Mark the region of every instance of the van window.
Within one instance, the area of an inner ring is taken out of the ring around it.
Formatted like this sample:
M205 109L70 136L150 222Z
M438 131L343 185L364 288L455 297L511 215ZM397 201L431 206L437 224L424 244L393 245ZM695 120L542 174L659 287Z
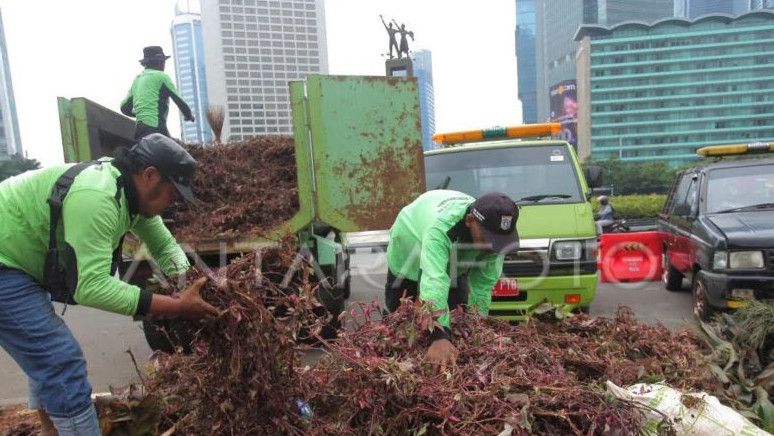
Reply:
M559 203L577 203L585 201L572 158L566 146L558 145L543 145L539 146L519 146L503 148L479 149L469 149L425 156L425 166L428 189L445 186L446 188L463 192L475 197L487 192L496 191L507 194L515 201L531 196L546 195L560 195L564 198L552 197L539 201L538 204Z
M695 186L694 173L686 173L682 175L676 191L674 195L673 206L670 215L684 216L689 214L691 209L691 201L689 201L689 195L692 191L694 199L696 191Z

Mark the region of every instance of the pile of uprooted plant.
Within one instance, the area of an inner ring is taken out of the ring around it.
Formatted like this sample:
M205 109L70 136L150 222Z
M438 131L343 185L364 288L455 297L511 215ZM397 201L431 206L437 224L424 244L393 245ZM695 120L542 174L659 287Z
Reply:
M423 356L429 344L430 318L410 305L404 305L399 311L377 321L378 307L362 306L350 312L349 329L319 362L301 370L304 395L315 413L309 430L323 434L437 434L591 434L601 434L619 430L624 433L637 433L642 416L636 406L612 399L604 390L605 379L624 386L644 381L662 381L679 388L713 391L716 385L700 353L697 340L688 332L672 333L662 326L638 324L629 309L621 308L614 319L592 318L582 315L560 320L534 321L515 325L460 312L454 313L454 343L460 353L456 365L439 372L423 364Z
M458 311L453 314L454 342L460 354L456 365L440 372L422 362L434 323L427 312L406 303L398 312L385 316L377 305L356 305L345 314L345 329L336 341L326 342L328 352L314 363L302 365L300 341L304 335L313 335L323 319L306 266L298 269L284 287L278 285L297 259L280 249L261 260L252 255L238 259L206 286L202 296L224 310L218 318L200 325L190 355L174 354L157 359L145 385L158 406L157 433L172 430L178 434L369 434L373 433L488 434L511 430L512 434L601 434L616 430L635 433L643 417L637 406L614 399L605 392L604 383L607 379L624 386L638 382L662 380L677 388L714 391L716 385L700 353L698 341L688 332L672 333L663 327L638 324L629 309L621 309L614 319L592 318L582 315L560 320L550 317L514 325Z
M297 369L301 356L296 345L309 336L326 318L326 312L314 297L315 285L311 279L309 263L289 247L268 249L235 259L226 267L210 275L210 280L201 291L203 298L222 310L220 316L202 323L180 322L175 325L175 330L192 331L194 340L189 354L179 353L160 356L154 359L150 376L146 383L149 394L162 408L154 431L161 432L173 428L180 434L290 434L304 426L294 401L303 395ZM194 281L201 273L192 271L187 278Z
M252 253L215 272L202 291L203 297L223 310L219 316L199 324L182 324L195 332L190 352L159 356L152 361L142 394L116 399L101 411L104 434L437 434L578 434L637 433L644 418L638 406L607 395L604 383L608 379L621 386L660 380L680 389L716 392L716 384L701 354L698 340L689 332L672 333L664 327L639 324L625 307L613 319L573 316L558 320L552 311L515 325L459 311L453 313L453 342L460 353L455 365L440 372L422 362L435 324L430 313L408 303L386 317L378 305L359 304L344 313L344 329L336 341L322 341L326 351L313 363L303 364L304 338L312 337L328 319L317 302L309 265L287 247ZM194 279L202 273L192 272L188 279Z
M193 187L194 194L201 203L197 208L178 202L174 211L166 217L167 225L179 241L197 242L203 239L225 239L253 234L262 234L292 217L299 210L298 201L294 142L291 137L279 136L263 136L229 144L204 147L191 146L187 149L199 164Z

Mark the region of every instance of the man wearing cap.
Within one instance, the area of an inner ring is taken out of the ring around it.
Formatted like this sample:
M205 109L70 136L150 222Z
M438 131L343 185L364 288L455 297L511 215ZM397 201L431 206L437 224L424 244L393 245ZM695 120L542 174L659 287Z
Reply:
M120 108L123 114L136 118L135 140L152 133L159 133L169 136L166 124L169 100L171 98L179 108L186 121L194 122L194 117L190 108L179 94L169 76L164 73L165 63L170 56L165 55L162 48L158 46L150 46L143 49L144 57L138 62L146 68L134 80L128 94L123 101Z
M398 309L402 297L416 298L431 305L433 310L442 312L437 322L443 327L435 330L425 359L431 363L443 366L456 360L456 350L450 340L450 320L448 311L461 304L477 309L481 314L487 315L491 301L491 291L501 274L505 254L519 247L516 229L518 210L516 205L505 193L487 193L476 199L464 193L448 190L433 190L423 194L400 211L390 231L390 238L387 250L388 277L385 289L385 303L391 312Z
M38 409L46 431L52 432L51 421L60 435L97 435L100 431L97 416L91 401L91 387L87 378L87 367L80 346L60 316L55 313L51 300L86 306L125 315L199 319L219 312L205 301L198 295L204 280L197 281L175 296L157 295L121 281L114 276L115 256L120 254L120 241L128 231L144 242L167 276L177 276L186 272L190 263L158 215L179 196L193 201L190 185L196 169L196 161L176 142L160 134L151 134L115 159L105 158L85 164L59 166L29 172L0 182L0 333L0 344L25 372L29 380L31 409ZM58 253L53 270L48 260L52 253ZM62 216L55 222L51 216Z

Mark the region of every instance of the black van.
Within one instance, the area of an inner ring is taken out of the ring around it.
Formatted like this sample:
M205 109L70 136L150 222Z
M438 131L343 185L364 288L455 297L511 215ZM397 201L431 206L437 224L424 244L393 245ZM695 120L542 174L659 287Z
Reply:
M774 159L767 158L719 162L682 171L676 177L659 220L659 229L662 233L664 248L663 264L665 288L670 291L682 290L683 277L690 279L694 300L694 311L705 321L718 309L734 309L745 305L745 299L774 299Z

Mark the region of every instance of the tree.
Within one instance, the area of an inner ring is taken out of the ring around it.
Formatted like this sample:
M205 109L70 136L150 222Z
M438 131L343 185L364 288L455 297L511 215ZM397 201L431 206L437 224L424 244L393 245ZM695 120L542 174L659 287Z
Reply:
M6 179L28 171L40 168L40 163L34 159L28 159L18 155L13 155L8 159L4 160L0 160L0 182Z
M617 159L611 159L605 161L589 162L602 167L605 185L612 187L616 195L639 194L666 193L669 189L677 170L662 161L635 163L623 162Z

